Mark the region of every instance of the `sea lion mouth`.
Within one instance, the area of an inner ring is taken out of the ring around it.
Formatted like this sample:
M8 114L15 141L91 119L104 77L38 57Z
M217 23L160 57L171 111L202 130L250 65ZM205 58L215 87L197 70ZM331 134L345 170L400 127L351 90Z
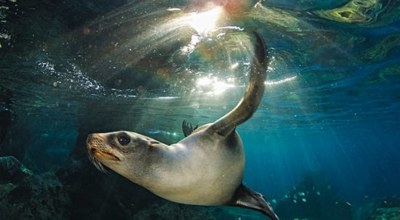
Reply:
M106 151L94 148L91 148L90 150L90 154L91 154L96 158L100 158L104 160L121 161L121 159L113 153L109 151Z
M117 150L110 147L105 144L103 138L97 135L92 134L88 136L87 141L87 146L89 159L92 163L98 170L102 172L107 173L101 161L111 161L115 162L122 161L122 157L121 153L117 152L112 152Z
M121 161L121 159L117 156L110 152L104 151L94 148L90 148L88 151L89 159L92 163L98 170L102 172L107 173L107 172L103 165L101 161L107 160L110 161Z

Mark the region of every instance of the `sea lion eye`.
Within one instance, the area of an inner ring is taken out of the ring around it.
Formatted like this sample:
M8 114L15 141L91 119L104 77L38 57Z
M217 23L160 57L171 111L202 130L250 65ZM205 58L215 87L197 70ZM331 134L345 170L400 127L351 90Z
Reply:
M123 133L121 134L117 137L117 139L120 145L121 144L123 146L125 146L129 144L131 139L130 138L127 134Z

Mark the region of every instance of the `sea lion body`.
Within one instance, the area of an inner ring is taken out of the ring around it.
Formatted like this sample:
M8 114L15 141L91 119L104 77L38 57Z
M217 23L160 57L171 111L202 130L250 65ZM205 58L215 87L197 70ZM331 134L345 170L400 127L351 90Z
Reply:
M159 169L161 182L169 184L150 189L154 193L175 202L188 204L201 205L218 205L228 203L237 188L241 183L243 177L244 165L244 157L242 143L236 132L231 134L228 139L222 138L216 134L208 134L206 128L200 128L201 130L185 138L176 144L170 145L165 153L165 158L173 158L163 163L166 167Z
M90 135L88 139L88 145L98 147L102 145L98 143L111 143L112 149L106 144L101 147L119 159L102 156L99 150L92 149L91 151L99 154L96 158L99 162L136 183L143 186L155 194L168 200L180 203L198 205L216 205L227 204L232 198L232 196L241 183L243 177L244 165L245 161L242 142L237 132L232 133L229 138L223 138L217 134L209 134L206 129L210 125L206 125L201 127L194 133L175 144L167 145L161 143L148 137L133 132L119 131L121 132L99 133ZM128 135L132 142L127 146L121 146L118 142L118 134ZM123 162L121 166L121 161L136 161L132 163ZM139 151L138 148L144 148Z
M262 195L247 188L242 183L245 161L242 141L236 131L236 127L251 117L257 108L263 95L265 85L266 67L266 60L265 47L261 37L256 34L256 42L254 48L255 53L250 70L250 81L243 98L234 109L213 123L204 125L192 131L183 124L183 129L186 137L176 144L166 145L146 136L134 132L122 131L106 133L98 133L89 135L87 139L88 152L95 166L102 170L104 165L132 181L146 188L155 194L168 200L180 203L196 205L228 205L245 207L261 211L272 219L277 220L278 218L267 201L265 201Z

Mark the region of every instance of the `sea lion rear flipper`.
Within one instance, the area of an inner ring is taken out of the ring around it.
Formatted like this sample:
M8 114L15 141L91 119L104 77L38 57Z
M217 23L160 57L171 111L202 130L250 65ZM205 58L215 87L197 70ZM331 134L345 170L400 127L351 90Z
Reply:
M266 74L268 62L267 58L268 58L266 49L265 44L262 38L258 33L254 33L255 39L254 50L254 54L251 63L249 78L249 82L243 97L240 101L235 108L212 124L209 129L212 133L216 133L220 135L225 137L234 131L237 126L250 118L256 110L261 100L264 93Z
M189 122L188 122L185 120L183 120L182 125L182 129L185 137L189 136L192 132L198 128L198 126L197 124L194 128L193 125Z
M241 184L237 190L236 191L233 198L229 204L228 205L248 208L259 211L268 216L273 220L279 220L278 216L276 215L271 206L269 202L268 202L264 199L263 195L257 192L253 191L242 184Z

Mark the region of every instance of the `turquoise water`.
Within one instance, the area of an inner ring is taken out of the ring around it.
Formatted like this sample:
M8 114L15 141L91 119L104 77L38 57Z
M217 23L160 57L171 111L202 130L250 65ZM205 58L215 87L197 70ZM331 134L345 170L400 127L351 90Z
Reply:
M85 140L88 133L121 130L137 131L166 143L173 143L182 139L181 122L186 119L196 125L214 121L230 110L240 98L247 82L250 42L246 32L254 30L260 33L266 42L270 58L266 89L262 103L252 118L238 128L244 143L247 161L244 181L249 187L262 193L271 202L282 219L400 219L399 133L400 93L400 3L394 0L346 1L265 1L260 2L234 1L217 20L209 20L214 14L196 17L209 10L202 1L72 1L0 1L0 157L13 156L25 166L24 177L9 178L0 169L0 219L266 219L258 213L236 208L194 207L167 203L110 171L108 175L98 172L87 158ZM199 20L214 24L214 26L199 25ZM223 3L216 1L212 9Z

